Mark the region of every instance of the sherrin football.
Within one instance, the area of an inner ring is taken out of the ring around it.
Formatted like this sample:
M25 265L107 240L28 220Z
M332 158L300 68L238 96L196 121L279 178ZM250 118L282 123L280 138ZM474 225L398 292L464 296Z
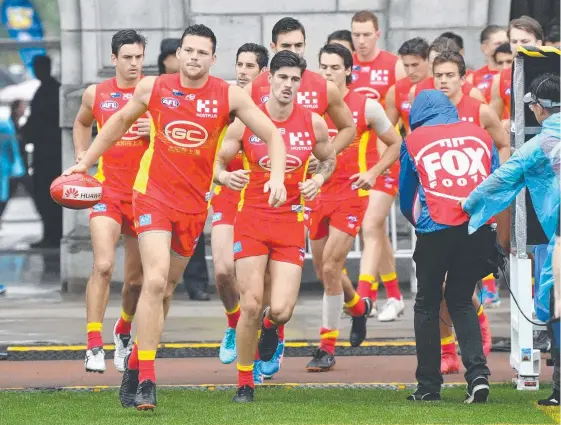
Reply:
M90 208L99 202L102 197L102 186L100 182L93 177L87 174L76 173L69 175L63 175L55 179L50 186L50 193L53 200L58 204L66 208L78 210Z

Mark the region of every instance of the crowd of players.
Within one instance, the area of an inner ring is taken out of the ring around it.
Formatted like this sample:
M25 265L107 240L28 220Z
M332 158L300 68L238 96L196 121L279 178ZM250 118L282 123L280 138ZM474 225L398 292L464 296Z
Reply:
M268 48L250 42L240 47L235 58L236 85L208 75L215 61L216 39L211 29L201 24L186 28L175 57L169 57L168 73L158 77L142 76L146 40L135 30L121 30L113 36L111 48L117 76L86 88L74 127L76 164L65 173L86 172L99 160L97 177L103 184L103 200L91 210L90 224L95 266L87 287L87 334L86 371L103 373L106 369L101 330L108 298L116 244L123 234L125 251L125 276L122 297L122 315L114 326L114 367L123 374L120 396L122 406L152 410L156 405L155 355L172 297L204 226L209 206L213 207L211 242L216 286L226 312L227 326L218 356L225 365L237 360L238 386L234 401L253 401L255 385L279 372L284 352L284 327L291 317L299 293L306 234L310 237L314 268L324 287L320 344L307 366L308 371L329 371L335 363L335 351L343 308L352 318L350 345L359 346L366 337L368 316L386 322L397 320L404 311L392 247L386 229L386 220L398 191L399 153L402 137L410 132L408 112L415 97L424 89L440 89L457 108L461 119L479 125L491 135L503 162L511 155L508 139L512 54L518 46L538 46L545 42L559 47L559 30L545 37L539 23L528 16L513 20L507 28L487 26L479 38L486 65L478 70L466 69L462 37L446 32L430 43L418 37L403 42L396 55L377 46L381 33L376 15L366 10L353 15L351 29L334 31L318 54L320 74L305 69L306 31L300 22L287 16L273 26L270 48L274 55L269 62ZM472 299L478 314L485 354L491 349L490 327L483 306L494 307L501 303L493 275ZM457 373L460 367L451 321L444 302L441 311L442 374ZM345 261L360 230L363 245L357 289L346 275ZM376 304L379 282L384 285L388 299L379 311ZM135 342L130 335L133 318L138 326ZM101 131L90 145L94 121Z

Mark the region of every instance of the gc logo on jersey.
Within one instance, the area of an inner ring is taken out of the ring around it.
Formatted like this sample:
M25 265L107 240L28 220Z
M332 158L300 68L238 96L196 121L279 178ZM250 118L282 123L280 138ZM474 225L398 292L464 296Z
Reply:
M195 148L205 143L208 138L208 132L204 127L194 122L181 120L172 122L166 125L164 129L164 133L167 139L174 145L187 148Z
M297 157L288 153L286 156L286 166L285 171L290 172L295 170L302 166L302 161ZM271 171L271 163L268 155L260 159L258 164L262 168L268 171Z
M119 108L119 104L117 101L111 100L108 100L101 102L100 107L102 110L109 111L117 110Z
M178 107L180 103L179 102L177 99L169 97L165 97L161 99L161 103L169 108L173 108L174 109Z

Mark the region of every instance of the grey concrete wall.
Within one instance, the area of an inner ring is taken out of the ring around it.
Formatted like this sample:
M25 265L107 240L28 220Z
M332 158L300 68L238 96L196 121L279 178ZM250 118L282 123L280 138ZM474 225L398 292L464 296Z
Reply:
M445 30L455 31L465 38L467 63L474 67L482 65L482 58L479 51L478 34L488 22L506 24L508 19L508 0L280 0L273 1L245 0L58 0L60 14L62 59L61 64L61 125L63 129L63 167L73 164L73 153L71 127L80 103L80 97L84 87L113 75L110 60L110 38L116 30L129 27L141 30L148 38L145 73L155 73L160 41L166 37L180 36L185 26L194 23L203 23L213 28L218 38L217 61L212 74L228 79L235 77L233 66L236 48L247 41L269 45L273 24L283 16L292 16L301 20L307 31L307 58L311 69L317 69L316 54L330 32L337 29L350 28L351 15L358 10L367 9L375 11L379 17L383 36L380 42L382 47L394 51L408 38L422 36L431 40ZM61 244L61 265L63 285L69 289L82 290L90 271L93 258L89 241L87 211L64 210L64 238ZM122 280L122 250L118 249L114 278L116 282ZM401 273L407 281L409 263L400 264ZM313 279L313 275L307 272L304 279Z

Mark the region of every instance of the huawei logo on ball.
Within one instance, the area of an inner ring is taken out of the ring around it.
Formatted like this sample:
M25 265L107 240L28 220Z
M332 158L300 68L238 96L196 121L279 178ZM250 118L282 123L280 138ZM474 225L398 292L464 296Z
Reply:
M79 193L77 189L72 187L70 188L68 188L64 193L63 198L68 199L74 199L78 198Z

